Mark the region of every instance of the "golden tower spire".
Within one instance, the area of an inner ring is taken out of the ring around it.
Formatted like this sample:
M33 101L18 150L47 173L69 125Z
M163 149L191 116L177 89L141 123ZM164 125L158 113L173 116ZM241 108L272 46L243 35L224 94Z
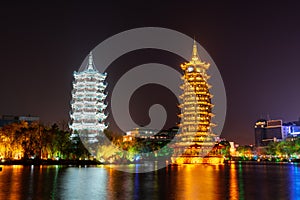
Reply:
M195 61L199 60L198 52L197 47L196 40L194 39L193 45L192 60Z

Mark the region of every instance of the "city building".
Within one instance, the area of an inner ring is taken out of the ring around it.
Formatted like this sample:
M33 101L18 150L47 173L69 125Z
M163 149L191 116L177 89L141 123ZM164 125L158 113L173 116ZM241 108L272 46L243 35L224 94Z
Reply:
M39 117L35 116L29 116L31 115L26 116L22 116L6 115L2 115L0 119L0 127L2 127L9 124L13 123L17 123L23 121L25 121L29 123L36 121L39 121L40 119Z
M154 130L145 128L141 127L143 128L134 128L133 130L127 131L125 136L123 136L123 140L124 142L127 141L131 141L135 139L135 138L138 139L153 139L155 135L158 131L159 130Z
M174 145L174 154L171 161L178 164L183 163L201 163L203 162L202 158L208 154L215 143L216 135L212 133L211 127L214 126L211 122L211 118L213 117L212 110L213 105L211 101L212 96L209 91L211 87L208 83L209 75L205 72L209 69L210 64L203 61L199 58L196 43L194 40L192 55L192 59L187 63L182 64L181 67L184 73L182 77L183 83L180 88L183 90L183 94L179 97L183 100L179 107L181 108L181 113L179 116L181 119L180 130L176 137L177 142Z
M271 120L259 119L255 124L255 144L257 147L264 146L268 145L271 141L281 141L285 139L287 137L286 136L283 131L282 120Z
M266 146L272 141L280 141L288 139L292 139L298 137L300 137L300 119L297 121L287 122L283 123L282 120L271 120L259 119L255 124L255 143L256 147L262 147Z
M74 80L73 85L71 107L72 109L70 113L71 122L69 126L72 131L72 137L78 134L83 142L88 144L97 143L101 137L104 137L103 131L107 128L105 121L107 117L105 110L107 106L105 103L105 101L107 94L105 94L106 85L104 81L107 75L106 73L103 74L98 71L95 66L92 53L90 53L88 59L88 63L86 67L83 71L78 72L74 71Z
M161 130L161 131L150 129L145 128L141 127L143 128L136 128L132 130L126 132L126 135L123 136L123 142L129 142L135 140L133 139L138 139L146 141L154 141L152 142L161 141L169 141L173 139L174 137L178 132L178 128L176 127L171 128L166 130Z
M285 138L293 138L300 137L300 119L297 120L299 121L295 121L283 123L282 127L282 131Z

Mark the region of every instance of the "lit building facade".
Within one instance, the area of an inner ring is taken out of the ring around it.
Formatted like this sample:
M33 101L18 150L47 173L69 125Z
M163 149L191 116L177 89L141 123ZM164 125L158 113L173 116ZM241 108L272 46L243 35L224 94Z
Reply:
M283 123L282 128L283 136L284 134L285 138L293 138L300 137L300 118L298 121L294 121L285 123Z
M173 127L167 130L161 130L161 131L150 129L145 128L141 127L143 128L136 128L132 130L126 132L126 135L123 136L123 142L130 142L136 139L151 141L169 141L173 139L175 135L178 131L178 127Z
M83 142L89 144L97 143L100 138L104 136L103 131L108 127L105 123L107 116L105 113L106 106L105 101L107 94L104 92L107 86L105 82L104 82L107 75L106 73L102 74L96 68L94 64L92 53L89 54L88 63L85 70L78 72L74 72L74 78L72 96L71 106L72 110L70 114L71 122L69 126L73 132L72 136L78 133Z
M183 83L180 88L184 91L180 97L182 101L180 106L181 110L181 114L179 116L181 120L180 128L179 132L176 136L176 142L174 146L174 154L172 158L172 163L203 163L203 157L208 155L208 154L215 143L216 135L212 133L211 127L215 125L210 122L213 116L212 111L213 105L211 101L212 96L209 91L211 87L208 83L209 75L205 72L209 69L210 64L203 61L199 58L196 44L194 40L192 59L187 63L182 64L181 67L184 73L182 77Z
M268 120L260 119L262 120L258 120L255 124L255 146L259 147L262 146L266 146L272 141L280 141L286 138L286 137L283 131L282 120Z
M292 139L295 138L300 137L300 119L297 121L287 122L283 123L282 120L271 120L259 119L255 124L255 143L256 147L262 147L266 146L271 142L276 142L288 139Z

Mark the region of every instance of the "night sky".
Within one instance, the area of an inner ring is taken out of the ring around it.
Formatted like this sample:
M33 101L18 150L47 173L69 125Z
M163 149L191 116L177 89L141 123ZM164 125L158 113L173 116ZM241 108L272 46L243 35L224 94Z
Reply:
M143 2L132 4L74 3L47 3L0 4L0 20L1 30L0 45L1 75L0 79L1 95L0 114L23 115L29 114L40 117L44 123L51 123L63 120L69 120L70 105L73 76L73 71L78 70L83 60L89 52L102 41L115 34L129 29L148 26L163 27L179 31L191 37L195 37L213 58L220 71L224 81L227 95L227 115L225 125L221 137L243 144L249 144L254 143L254 124L257 119L262 118L281 119L285 121L297 120L300 115L300 94L298 90L300 83L300 7L295 1L275 3L255 3L251 1L223 1L219 4L215 1L206 1L195 3L183 1L179 3L156 3L148 4ZM155 60L158 62L171 65L178 69L183 60L173 55L149 50L149 52L137 51L123 56L114 62L108 71L109 91L121 73L136 65ZM140 124L147 123L147 117L143 119L150 103L156 103L157 99L152 99L143 106L136 102L141 102L140 98L145 97L141 90L154 91L158 99L162 99L161 95L168 95L164 98L165 102L177 100L166 89L156 86L144 86L134 96L130 107L134 120ZM176 115L176 105L173 109L170 102L170 109Z

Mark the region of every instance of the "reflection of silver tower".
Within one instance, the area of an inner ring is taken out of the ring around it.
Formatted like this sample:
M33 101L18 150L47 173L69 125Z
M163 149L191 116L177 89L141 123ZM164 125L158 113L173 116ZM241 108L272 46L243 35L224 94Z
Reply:
M72 110L70 114L71 122L70 127L73 131L73 137L75 132L78 132L81 138L85 140L85 142L92 143L98 142L97 138L103 130L107 128L104 121L107 117L104 112L107 106L104 102L107 95L104 92L106 85L104 81L106 77L106 73L102 74L98 71L94 65L92 53L89 53L88 63L86 67L83 71L79 72L74 71L74 78L71 104Z

